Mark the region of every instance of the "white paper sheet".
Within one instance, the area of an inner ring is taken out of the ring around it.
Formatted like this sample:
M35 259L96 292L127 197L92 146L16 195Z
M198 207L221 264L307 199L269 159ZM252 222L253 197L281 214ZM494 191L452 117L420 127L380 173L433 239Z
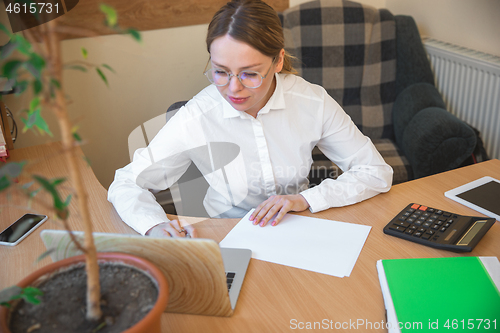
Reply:
M252 250L253 258L339 277L349 276L353 268L370 231L370 226L361 225L287 214L278 225L274 227L269 224L263 227L253 225L249 220L252 210L238 223L220 243L220 247L237 248L247 248Z

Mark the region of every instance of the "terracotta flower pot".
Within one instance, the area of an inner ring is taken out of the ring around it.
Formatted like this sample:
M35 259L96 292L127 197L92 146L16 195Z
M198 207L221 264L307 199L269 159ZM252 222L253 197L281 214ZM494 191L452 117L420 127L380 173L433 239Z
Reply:
M144 332L153 333L161 333L161 316L167 306L168 300L168 284L166 279L162 272L152 263L140 257L123 253L98 253L98 259L100 262L104 261L121 262L137 268L148 273L156 280L159 291L157 300L154 306L147 315L133 326L122 333L140 333ZM48 265L32 273L17 284L20 287L26 287L32 284L43 275L51 273L68 266L85 261L84 255L80 255L58 261ZM0 333L11 333L7 324L9 309L0 306Z

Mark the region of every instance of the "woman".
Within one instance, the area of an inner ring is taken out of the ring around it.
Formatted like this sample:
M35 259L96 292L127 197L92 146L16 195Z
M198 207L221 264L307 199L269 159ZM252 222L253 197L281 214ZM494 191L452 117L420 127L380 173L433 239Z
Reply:
M170 187L193 162L201 170L210 186L205 197L204 206L211 217L243 217L250 209L256 208L249 219L255 224L276 226L287 212L309 210L314 212L355 203L389 190L392 182L392 168L386 164L369 139L361 133L342 109L320 86L310 84L294 74L291 58L284 50L284 40L280 20L272 8L260 0L236 0L228 3L217 12L210 23L206 40L210 67L205 74L212 84L189 101L164 127L146 149L137 151L131 164L117 171L107 197L115 206L122 219L140 233L148 235L183 237L188 233L196 235L195 230L181 227L178 221L169 221L154 197L148 190L160 190ZM311 150L317 145L326 156L339 166L344 172L337 180L327 179L317 186L309 188L307 177L312 163ZM219 143L225 143L224 149L217 149Z

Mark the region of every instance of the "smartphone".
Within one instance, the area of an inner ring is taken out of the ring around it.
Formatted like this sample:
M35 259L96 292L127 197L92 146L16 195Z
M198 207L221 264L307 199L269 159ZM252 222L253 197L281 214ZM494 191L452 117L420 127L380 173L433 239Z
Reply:
M43 215L31 214L25 214L7 228L0 233L0 245L15 246L45 221L47 220L47 216Z

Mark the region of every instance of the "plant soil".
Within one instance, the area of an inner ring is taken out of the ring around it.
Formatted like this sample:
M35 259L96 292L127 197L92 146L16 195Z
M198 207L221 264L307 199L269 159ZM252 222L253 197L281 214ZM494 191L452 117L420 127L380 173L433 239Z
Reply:
M37 287L43 292L40 305L35 305L20 301L14 309L10 322L11 333L54 333L58 332L93 333L117 333L126 330L142 319L153 307L158 297L158 289L151 277L133 267L118 263L100 263L101 305L103 316L98 322L86 321L86 273L83 264L74 266L43 281Z

